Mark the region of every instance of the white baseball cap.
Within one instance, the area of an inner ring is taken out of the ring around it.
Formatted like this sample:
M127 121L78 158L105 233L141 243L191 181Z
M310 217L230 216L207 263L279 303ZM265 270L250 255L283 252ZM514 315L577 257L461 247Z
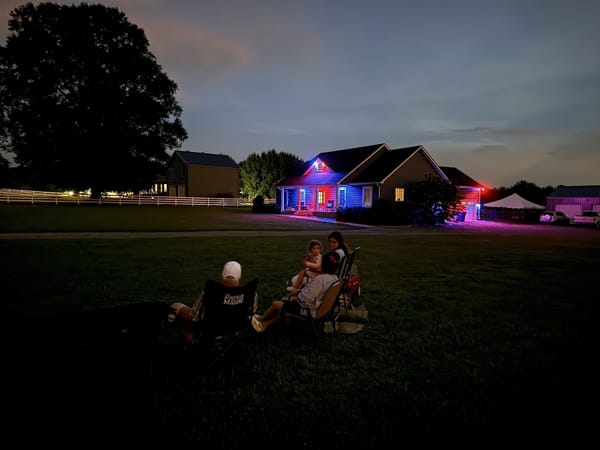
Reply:
M229 261L224 265L222 273L222 278L225 280L240 280L242 273L242 269L240 264L236 261Z

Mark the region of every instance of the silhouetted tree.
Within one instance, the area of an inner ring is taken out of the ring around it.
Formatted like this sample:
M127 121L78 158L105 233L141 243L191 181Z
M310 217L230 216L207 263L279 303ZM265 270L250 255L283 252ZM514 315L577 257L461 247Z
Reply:
M240 163L241 171L241 190L244 195L252 198L259 195L268 198L275 198L275 193L274 188L275 184L284 178L292 175L305 163L293 154L282 152L277 152L273 149L260 154L252 153L248 156L246 160Z
M167 77L151 52L143 30L130 23L119 9L83 3L73 6L42 3L36 6L28 3L12 10L6 46L0 46L0 143L5 150L15 154L15 163L31 170L32 182L35 186L53 185L81 189L91 188L95 198L104 190L132 190L136 192L149 186L157 173L161 172L169 157L166 151L179 147L188 136L180 121L181 109L174 96L178 86Z

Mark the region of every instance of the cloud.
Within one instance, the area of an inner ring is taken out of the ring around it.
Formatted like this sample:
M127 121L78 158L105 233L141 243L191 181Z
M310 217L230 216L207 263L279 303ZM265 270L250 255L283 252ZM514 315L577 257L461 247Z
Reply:
M188 82L219 82L228 77L251 77L261 76L268 79L269 73L283 69L297 76L310 75L313 66L318 63L318 57L321 52L320 33L283 12L269 9L264 3L253 4L252 8L228 6L217 2L209 5L202 3L187 11L182 5L177 15L146 15L142 9L132 14L132 22L138 21L150 40L151 48L168 71Z
M198 82L203 80L208 81L216 81L255 63L257 59L257 49L253 48L249 43L240 38L215 32L198 26L178 21L180 22L156 22L147 27L146 33L150 42L151 49L157 56L161 65L167 68L167 73L172 69L178 78L194 79Z
M540 132L541 130L521 128L506 128L490 126L479 126L477 127L447 130L450 132L471 135L505 137L520 137L534 135Z

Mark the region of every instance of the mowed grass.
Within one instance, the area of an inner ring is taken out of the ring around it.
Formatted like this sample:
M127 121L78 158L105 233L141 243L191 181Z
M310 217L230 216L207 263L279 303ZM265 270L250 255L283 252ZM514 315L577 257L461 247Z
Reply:
M316 230L332 229L332 225L315 222L299 225L297 221L287 219L282 215L261 214L261 220L249 220L254 216L249 207L229 208L210 207L166 206L157 207L149 206L70 206L0 205L0 232L110 232L119 231L142 232L169 231L226 231L245 230L268 231L289 231L308 226ZM333 225L338 229L349 229L344 225Z
M166 415L156 415L153 408L131 411L116 403L112 412L117 418L111 426L135 431L138 442L165 443L188 448L199 446L232 448L283 443L294 448L320 448L336 446L351 448L395 447L400 442L430 440L567 440L574 442L591 437L596 423L588 409L598 403L598 370L595 362L599 340L597 284L599 237L595 234L539 236L444 233L415 233L399 231L397 235L348 235L349 244L362 247L357 259L361 280L362 299L369 309L369 322L360 334L329 336L320 344L280 329L254 336L247 343L247 353L230 376L211 383L204 380L173 387L184 392ZM314 236L233 236L149 239L0 240L3 305L9 334L18 341L20 328L29 322L67 312L142 301L192 302L207 278L218 278L223 261L237 258L243 265L245 279L259 277L260 312L284 293L284 283L297 269L298 261L310 237L325 240L330 229L316 229ZM210 216L228 229L227 219Z

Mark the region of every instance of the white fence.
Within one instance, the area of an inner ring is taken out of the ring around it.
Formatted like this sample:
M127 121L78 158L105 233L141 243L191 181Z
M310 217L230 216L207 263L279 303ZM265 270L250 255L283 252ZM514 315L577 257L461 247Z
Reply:
M140 206L144 205L157 206L198 206L239 207L252 206L252 200L244 198L224 198L202 197L177 197L142 194L134 196L122 196L108 197L97 199L92 199L88 196L69 193L10 189L0 189L0 203L9 204L13 203L41 204L102 205L131 205ZM265 204L273 204L275 199L265 199Z

